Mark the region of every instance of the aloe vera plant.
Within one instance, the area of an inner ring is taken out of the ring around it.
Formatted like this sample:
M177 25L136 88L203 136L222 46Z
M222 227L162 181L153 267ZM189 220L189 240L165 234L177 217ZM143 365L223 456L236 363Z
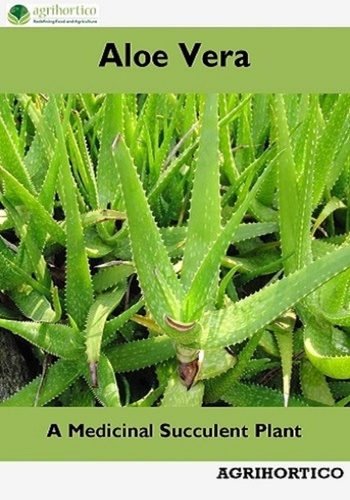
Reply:
M350 378L349 304L350 248L349 232L350 138L350 95L324 95L89 95L47 96L39 95L0 95L0 177L2 181L0 233L1 290L4 298L0 311L0 326L25 340L39 376L0 405L5 406L59 405L154 406L201 406L205 405L262 406L348 405L350 392L346 380ZM48 367L44 360L48 352L55 357Z

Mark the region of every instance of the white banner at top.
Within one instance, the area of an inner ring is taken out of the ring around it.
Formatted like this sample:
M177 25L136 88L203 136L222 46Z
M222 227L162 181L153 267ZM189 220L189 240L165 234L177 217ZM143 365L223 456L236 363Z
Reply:
M350 12L346 3L342 0L334 0L330 2L316 2L312 0L244 0L244 2L229 2L221 0L206 3L197 1L181 0L174 2L164 2L164 0L145 0L141 1L129 0L125 2L108 0L100 2L74 0L54 1L38 0L34 2L23 0L16 1L0 3L0 27L47 27L187 27L350 27Z

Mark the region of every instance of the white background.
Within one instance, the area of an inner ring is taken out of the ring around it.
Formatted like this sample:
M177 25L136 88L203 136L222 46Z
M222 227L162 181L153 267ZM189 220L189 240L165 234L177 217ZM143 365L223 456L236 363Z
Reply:
M350 27L350 11L348 2L341 0L332 0L332 2L317 2L313 0L245 0L239 1L215 0L204 2L185 0L177 0L173 2L161 0L128 0L124 1L106 0L102 1L84 0L33 0L14 0L0 3L0 26L10 26L6 22L7 10L14 5L20 3L27 6L34 5L86 5L90 4L99 5L100 15L99 27L181 27L292 27L296 26L305 27ZM15 26L14 29L23 29Z
M271 462L257 463L243 462L239 463L227 462L17 462L0 464L0 477L2 496L9 499L32 498L39 500L53 500L72 499L95 500L101 499L104 495L111 500L117 499L130 500L140 499L161 500L177 500L182 499L203 500L219 498L226 500L241 498L245 500L257 495L260 499L276 500L297 498L301 499L314 498L318 500L328 500L343 493L346 498L350 484L350 462L283 462L275 463ZM343 479L291 480L248 480L216 479L219 467L250 467L255 466L278 467L341 467L346 471Z

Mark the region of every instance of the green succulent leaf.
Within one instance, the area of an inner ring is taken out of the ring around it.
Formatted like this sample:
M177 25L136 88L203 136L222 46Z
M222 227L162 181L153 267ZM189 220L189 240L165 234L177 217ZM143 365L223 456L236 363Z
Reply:
M99 362L101 352L102 336L107 318L120 302L125 294L126 286L119 286L119 288L109 293L100 294L95 300L90 309L87 320L86 329L86 349L87 361L90 366Z
M61 167L59 175L60 195L66 219L67 260L66 267L66 302L67 312L73 319L80 329L84 328L87 315L93 301L93 289L88 260L86 252L82 225L78 202L77 189L70 169L68 156L64 138L64 130L59 117L59 106L56 101L55 112L55 124L58 142L57 146L61 159ZM65 122L68 118L67 111L66 112Z
M227 346L242 341L272 322L297 303L320 286L350 266L350 246L346 245L317 260L308 266L262 289L254 294L227 307L218 311L207 312L202 323L202 348L210 348Z
M123 138L119 136L116 141L113 149L122 185L128 220L133 259L137 270L138 277L147 307L157 323L168 335L179 338L180 336L165 320L166 315L181 322L181 301L183 294L183 290L174 270L165 246L146 199L142 185L131 157ZM142 224L140 224L140 213L142 213Z
M51 354L67 359L77 359L82 358L84 351L83 338L81 334L73 329L65 325L59 324L41 323L11 320L0 318L0 327L9 330L13 333L20 336L36 346Z
M304 333L304 337L305 351L312 364L323 374L336 379L345 379L350 378L350 336L345 332L326 321L319 318L314 318L310 316L306 322Z
M317 401L325 405L334 406L335 402L325 376L321 372L316 369L310 361L306 359L302 361L300 368L300 375L302 390L305 397L311 400Z
M344 407L349 405L350 355L349 331L350 321L350 94L78 94L0 94L0 329L15 346L18 336L27 361L34 358L40 375L0 406L109 406L113 407L292 406Z
M164 393L162 400L161 407L201 407L203 399L204 391L204 386L203 382L198 382L189 390L183 385L178 377L174 375L174 377L170 379Z
M29 407L34 406L37 398L37 406L44 406L58 396L65 390L81 375L84 365L77 365L76 361L71 361L60 359L48 368L44 380L39 376L19 391L5 401L0 403L0 407Z
M187 236L181 273L181 281L186 291L190 286L198 267L198 263L202 261L211 246L216 240L221 228L221 207L219 185L218 144L219 144L218 133L217 95L213 94L206 97L201 130L200 139L191 199L191 207L187 230ZM209 290L212 283L212 277L208 275L207 282L203 280L202 285L210 296L214 292Z
M100 355L98 366L98 387L92 387L95 396L104 406L109 407L121 407L120 396L118 387L115 376L114 370L108 358L103 354ZM87 372L86 375L86 379L90 382L90 378Z

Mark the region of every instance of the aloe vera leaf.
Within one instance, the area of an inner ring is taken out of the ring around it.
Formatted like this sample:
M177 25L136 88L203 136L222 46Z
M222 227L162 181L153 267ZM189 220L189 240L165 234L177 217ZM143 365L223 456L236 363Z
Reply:
M103 100L104 96L88 93L80 93L79 97L83 105L84 110L86 114L89 119L90 120L94 118L100 107L100 101Z
M0 163L6 170L10 174L17 179L20 184L32 194L36 193L24 164L14 142L13 141L5 123L3 119L0 116ZM5 187L7 182L5 178Z
M97 258L102 257L115 250L119 258L124 258L119 250L120 243L124 240L125 244L123 250L124 254L129 251L129 247L127 239L127 231L126 225L119 231L111 236L104 224L108 221L112 222L110 230L113 231L114 221L119 220L125 220L126 216L124 212L113 210L101 209L81 214L82 224L83 224L86 243L86 248L89 255L93 258ZM127 258L131 259L130 255L130 251ZM116 246L118 246L118 251L116 250Z
M199 138L196 138L190 146L183 151L178 157L176 157L162 173L159 177L155 186L150 190L148 199L151 206L164 190L171 180L176 172L180 170L182 166L187 163L197 149L199 142ZM242 109L251 99L252 95L247 95L244 99L225 116L219 120L219 128L226 125L238 117Z
M194 179L189 220L181 274L181 281L185 290L189 288L198 267L198 263L202 261L209 248L217 239L221 226L221 213L219 185L218 138L217 95L211 94L206 96L201 129L198 155ZM207 294L212 294L208 285L213 283L211 275L205 283L203 279L202 286Z
M61 394L81 373L82 367L77 366L76 362L60 359L48 368L42 385L39 394L38 391L42 380L40 376L35 379L9 398L0 404L0 407L30 407L35 405L36 397L38 393L37 406L43 406Z
M146 117L143 127L143 141L145 145L145 149L143 153L143 160L141 165L145 165L145 160L148 164L149 172L147 176L145 168L139 171L140 177L144 182L148 181L152 185L156 179L159 174L155 171L154 164L154 153L155 155L154 147L157 147L152 140L150 128L150 124ZM156 116L156 111L154 109L153 116ZM148 106L147 109L151 109ZM152 98L152 95L149 97ZM154 120L151 121L154 122Z
M241 286L251 281L255 278L261 276L268 275L272 273L282 273L282 266L285 259L283 257L278 259L274 253L262 253L258 256L249 258L227 258L223 259L223 265L230 267L238 265L242 275L236 278L236 286ZM279 278L276 275L272 280Z
M315 318L309 315L305 319L304 340L305 352L312 364L323 374L336 379L345 379L350 378L350 342L349 337L346 333L330 324L330 323L320 318Z
M312 236L314 235L317 230L328 217L337 210L340 209L345 209L346 207L342 200L341 200L336 197L332 197L326 204L322 209L314 223L312 229Z
M222 399L231 405L237 407L279 407L283 406L283 396L280 391L275 390L265 387L251 384L237 383L229 390L225 394ZM295 397L291 396L289 402L289 407L305 407L312 406L312 402L309 401L301 397ZM313 405L318 406L315 402Z
M110 344L112 340L116 338L117 334L128 321L133 318L138 311L144 306L144 301L142 299L137 302L124 311L114 318L107 321L103 333L102 342L102 346L104 347ZM131 341L131 338L126 340Z
M96 404L96 398L91 390L87 390L87 385L83 375L73 381L59 396L59 404L65 407L94 407Z
M36 217L32 216L26 229L26 233L22 239L19 248L19 259L22 252L22 248L26 249L25 253L32 265L32 269L40 282L49 287L51 283L45 260L42 254L43 248L47 238L47 230L39 224ZM60 158L55 147L55 152L49 166L38 197L39 201L48 213L53 213L53 209L56 191L56 186L59 168L60 168Z
M296 272L262 289L254 294L219 311L208 311L201 322L202 330L201 345L202 349L227 346L242 341L272 322L286 311L320 286L350 266L350 245L345 245Z
M323 316L326 320L335 325L341 326L348 327L350 326L350 312L348 309L344 309L340 308L337 312L333 313L327 311L327 310L323 309L321 312L322 318Z
M162 170L166 160L166 156L171 147L172 142L176 136L176 132L175 128L179 120L180 114L183 114L184 95L173 96L160 94L162 95L148 95L142 110L143 112L139 119L145 134L145 142L149 144L147 151L149 158L149 166L148 185L151 186L155 184ZM134 142L139 139L137 135L134 135ZM156 115L158 120L153 120Z
M276 147L275 143L271 143L273 144L268 148L263 151L260 156L256 159L248 166L245 169L239 176L237 180L231 185L223 195L221 200L221 204L224 208L228 204L229 200L235 195L237 196L247 179L263 170L264 165L268 164L279 154ZM275 212L270 208L265 206L260 203L260 205L264 206L265 210L269 212ZM253 201L250 211L255 209L254 202ZM255 204L258 203L255 199Z
M292 272L297 268L296 263L295 249L296 241L296 222L299 216L299 200L297 186L296 171L290 139L290 133L287 120L287 115L283 95L278 94L275 96L274 107L276 116L277 128L277 141L278 149L281 154L279 159L278 178L279 219L282 250L282 254L286 259L284 263L284 267L286 274Z
M30 193L19 181L0 166L0 174L2 178L6 180L6 196L14 205L17 200L21 201L31 213L35 214L36 221L39 224L60 244L65 245L65 241L66 237L65 233L58 223L55 221L45 209L37 198Z
M39 109L28 94L19 94L17 97L30 118L46 150L48 156L50 159L55 143L55 137L51 127L52 127L53 96L50 96L44 110Z
M25 154L23 161L36 191L39 192L42 188L43 182L47 173L48 166L52 160L55 149L55 141L52 137L51 147L48 147L49 138L45 138L41 135L45 128L40 122L47 121L50 114L50 105L47 105L41 110L38 105L32 101L28 101L25 114L25 118L28 123L24 131L23 144L23 154ZM32 120L32 113L28 110L33 104L36 108L37 121L38 125L35 124ZM28 132L32 127L32 123L35 130L33 140L30 142L28 150L28 140L27 138ZM51 137L53 131L49 130L50 135ZM45 131L47 134L48 130L48 126Z
M102 240L98 230L94 227L87 227L84 232L85 243L86 253L89 258L93 259L97 259L105 257L112 253L113 249L110 244L105 244Z
M29 119L28 115L25 110L22 114L20 122L18 128L18 141L14 141L17 142L17 150L21 157L22 158L26 150L27 145L27 141L28 127ZM27 165L26 168L29 176L32 181L31 172L27 169ZM6 123L7 127L9 126Z
M232 279L234 275L240 268L239 264L238 264L234 266L223 276L223 277L218 288L216 300L216 308L219 309L223 308L224 306L225 301L226 297L226 291L230 284L231 283L232 285Z
M347 205L341 201L341 200L334 196L332 196L332 197L326 204L322 209L320 213L315 221L313 225L312 232L312 236L314 235L318 228L322 225L325 220L337 210L343 209L347 209Z
M207 350L204 354L203 360L200 367L199 380L206 380L218 377L221 374L226 372L232 368L236 363L236 358L225 349L221 349Z
M288 127L292 130L297 130L300 125L301 117L301 109L302 107L301 102L303 99L303 95L292 93L294 94L283 94L283 97L285 105L286 115Z
M315 158L314 175L315 173L313 200L313 206L317 206L323 193L327 179L332 169L335 156L341 146L345 141L349 141L349 133L343 126L346 120L349 120L350 98L350 94L340 94L338 99L333 108L331 115L327 121L322 134L318 141Z
M75 115L76 137L72 140L73 146L75 149L78 162L78 174L82 181L82 183L86 192L86 196L89 204L92 208L98 208L98 197L96 180L92 162L84 134L83 126L80 115Z
M96 253L99 248L102 256L112 252L114 255L118 255L118 258L128 262L132 257L126 231L124 237L115 242L104 246L96 233L90 234L86 228L85 233L88 248L95 249ZM167 249L168 253L171 257L178 257L182 256L186 240L187 230L186 226L171 226L169 227L160 228L161 237ZM267 234L278 233L279 225L275 222L264 222L260 223L254 223L240 224L231 239L231 243L236 243ZM84 214L82 218L84 223Z
M223 170L225 174L231 185L235 184L239 177L239 173L236 166L233 155L232 150L232 145L230 125L229 123L221 126L220 129L219 136L220 150L223 156ZM223 116L227 115L227 97L223 94L219 94L219 103L220 115Z
M110 362L108 358L102 352L99 359L98 368L98 387L93 387L91 388L96 398L106 407L121 407L120 396L118 387L115 376L114 371ZM85 378L89 381L89 376L88 369L85 369Z
M242 111L250 102L253 97L253 94L245 94L245 96L234 106L232 108L227 114L227 115L221 118L219 122L219 127L224 126L231 122L235 119L239 117Z
M272 161L257 181L225 226L199 266L186 295L184 308L187 314L187 320L193 320L195 315L199 314L207 304L208 299L207 294L207 288L203 288L202 283L207 283L210 276L213 281L219 268L221 258L225 255L226 251L239 224L251 202L254 198L264 180L274 164Z
M301 176L298 183L298 197L299 201L298 214L296 218L295 231L296 242L295 243L295 264L297 269L302 267L312 260L310 231L312 210L312 203L314 176L314 161L317 139L317 123L318 101L317 96L311 96L310 101L310 107L305 120L305 127L303 132L306 137L304 142L303 159L303 168Z
M275 357L279 357L280 355L276 339L272 333L266 330L264 330L263 334L259 343L259 346L264 350L267 355Z
M0 326L25 339L40 348L49 353L65 359L71 359L82 358L84 351L83 340L79 332L65 325L59 324L41 323L10 320L0 318Z
M175 348L172 341L166 336L161 336L127 343L106 348L105 352L112 364L116 373L132 371L151 366L171 358L175 356Z
M348 115L347 119L344 123L342 132L339 134L343 137L344 143L340 147L334 159L332 169L329 171L327 179L326 188L327 190L331 190L335 185L337 181L341 183L344 178L344 187L346 193L346 186L348 186L348 182L346 181L347 171L347 165L349 165L350 153L350 142L348 138L350 130L350 115Z
M176 147L178 151L183 151L188 148L196 137L195 132L197 124L197 114L196 97L195 93L185 94L185 98L183 106L183 112L180 121L179 119L180 141L180 148L178 144ZM169 155L164 165L167 165L169 162Z
M115 210L102 209L100 210L95 210L82 214L81 215L82 224L84 228L95 225L102 222L110 220L111 221L121 220L125 220L126 216L124 212L122 212Z
M152 407L159 399L163 394L165 389L165 385L161 385L155 389L151 389L147 395L141 399L135 402L128 405L130 407Z
M25 271L28 275L31 275L35 269L40 285L44 287L50 286L50 282L49 278L45 280L46 263L42 253L42 249L45 239L46 232L45 234L42 229L35 224L35 218L32 216L28 224L23 221L23 217L6 197L0 195L0 198L2 202L13 222L20 239L20 244L14 258L14 262L21 270ZM36 238L34 238L33 229L37 229ZM44 238L39 238L41 234Z
M12 107L9 102L8 95L1 93L0 96L0 116L3 120L6 125L7 131L12 141L17 149L19 145L19 139L14 118L12 111Z
M338 401L333 405L336 407L347 407L349 405L350 399L350 395L346 397L345 397Z
M293 339L292 332L287 330L283 332L276 330L275 334L277 341L281 358L282 364L283 387L284 405L286 407L288 407L290 392L292 370L293 358Z
M258 359L251 359L246 367L246 368L242 377L245 381L247 381L254 378L258 375L262 375L262 372L266 372L280 369L280 363L277 361L272 361L268 358L260 358Z
M191 161L193 154L198 147L198 141L199 140L195 141L177 157L174 158L169 165L160 175L156 183L150 190L148 196L148 200L151 207L159 198L159 197L169 184L176 174L184 165Z
M259 152L263 150L265 144L268 137L270 125L270 108L273 97L271 94L254 94L252 102L252 123L251 127L252 133L252 139L254 147L256 152L255 156L258 156Z
M2 250L0 244L0 264L2 264L3 269L0 278L0 284L4 290L9 290L17 288L21 283L25 283L31 286L35 290L41 294L45 296L50 296L50 292L43 286L33 278L14 262L11 258L7 258Z
M331 380L328 384L332 394L333 395L335 399L344 398L350 396L350 381L340 381Z
M56 286L52 286L51 291L52 300L53 308L55 312L55 317L52 322L56 322L60 321L62 314L62 308L60 300L59 291L58 287Z
M77 195L77 189L70 168L64 137L63 127L60 120L57 100L55 100L54 119L58 143L57 148L61 158L61 168L59 174L59 193L66 219L66 285L65 289L67 313L74 321L80 330L84 329L86 318L93 301L93 290L89 267L88 259L86 254L83 230L79 209ZM66 111L64 122L68 119Z
M105 291L123 281L135 272L134 267L132 264L122 262L112 266L100 269L93 277L93 284L95 293L100 293Z
M171 103L168 96L161 112L163 117L164 129L164 138L161 143L160 147L156 148L155 155L155 166L158 173L157 180L160 174L167 166L173 157L180 151L184 149L185 145L191 145L193 134L197 124L197 118L195 108L195 100L194 95L182 94L173 97L175 102ZM175 136L177 142L174 147L173 145ZM177 134L179 135L181 139L177 140Z
M36 322L44 322L48 323L57 321L57 317L56 313L53 309L49 300L45 296L29 287L22 287L18 290L10 292L8 293L16 305L26 317L31 319Z
M150 332L155 333L159 335L162 335L163 333L159 326L157 325L151 317L137 314L136 314L130 319L134 322L148 329ZM132 339L127 338L128 342Z
M322 122L320 119L321 110L319 104L319 96L317 95L304 94L300 96L300 100L297 104L297 121L299 124L296 129L291 131L291 141L294 155L294 159L296 170L298 180L299 179L305 167L307 155L311 145L310 140L310 119L314 121L318 135L322 127Z
M161 403L161 407L201 407L202 405L204 390L204 386L203 382L198 382L189 390L186 388L177 376L173 376L169 381L164 393Z
M169 379L173 377L175 373L178 369L178 360L174 357L156 365L155 366L155 372L159 386L163 387L163 393L168 383Z
M308 305L312 307L313 306L316 313L321 306L321 314L330 321L335 324L341 325L345 325L349 324L350 320L349 295L350 277L350 270L347 270L329 281L308 300Z
M119 184L118 173L112 153L111 147L114 140L118 133L122 133L123 129L123 98L122 94L108 94L105 99L104 108L103 129L101 139L101 144L98 162L96 179L100 208L106 208L108 203L110 203L114 200L116 193L120 188Z
M248 104L242 108L242 110L238 119L237 130L237 149L235 155L235 161L237 165L240 172L244 171L245 168L254 161L254 146L252 142L251 123L251 99Z
M115 332L119 329L135 314L144 306L144 301L142 298L138 301L116 317L107 321L104 331L103 344L104 346L104 340L110 339L110 337L114 335Z
M7 213L4 209L0 209L0 230L3 231L12 227L11 221L10 221Z
M300 377L302 390L304 397L321 403L325 405L333 406L335 402L333 397L329 386L326 380L324 375L315 368L309 360L303 359L300 365Z
M23 159L24 163L36 191L36 193L40 191L47 172L48 166L51 160L51 151L49 156L39 134L35 132L35 135L31 144L29 150L26 154ZM28 146L24 145L24 149ZM29 120L28 115L26 120Z
M274 222L253 222L240 224L231 238L231 243L236 243L251 239L268 234L278 233L279 229L278 223ZM187 234L187 226L171 226L173 227L160 228L161 235L169 253L174 252L178 249L179 250L185 246Z
M89 364L94 363L98 363L100 356L102 338L104 327L108 317L120 302L125 294L126 287L120 284L119 287L111 292L98 295L94 302L90 308L87 319L85 333L86 331L86 350L87 360Z
M151 212L135 167L123 139L119 137L114 148L114 154L120 176L129 224L129 231L134 263L137 270L138 277L147 307L158 325L170 336L182 338L174 329L169 326L165 319L166 315L175 319L182 320L180 306L183 295L183 289L177 278L165 246ZM140 224L140 214L142 214L142 224ZM191 341L190 334L186 340Z
M141 96L134 94L123 94L123 128L126 142L129 146L133 157L138 160L142 158L144 153L144 149L142 144L139 140L140 138L144 120L145 106L144 104L148 97L148 93Z
M206 402L215 402L223 397L223 396L229 389L239 382L253 354L261 339L263 331L262 330L250 338L246 346L242 350L239 355L236 364L229 370L206 382L204 400Z
M12 257L9 250L5 246L0 238L0 265L1 269L0 278L0 286L2 290L15 289L22 283L25 279L21 272L13 262Z

